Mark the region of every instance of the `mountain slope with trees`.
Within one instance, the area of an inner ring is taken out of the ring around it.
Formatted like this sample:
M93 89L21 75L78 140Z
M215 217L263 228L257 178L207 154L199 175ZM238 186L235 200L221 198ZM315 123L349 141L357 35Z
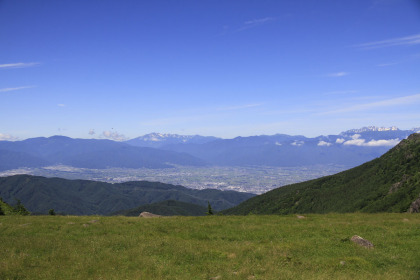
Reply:
M301 183L284 186L248 200L233 208L223 211L224 214L244 215L249 214L275 214L308 213L349 212L407 212L420 194L420 134L416 133L411 135L381 157L349 170L333 175Z
M69 180L58 178L49 178L26 175L17 175L7 177L0 177L0 196L5 202L12 203L16 199L20 199L30 212L36 213L47 214L50 209L54 209L56 213L61 213L77 215L91 215L95 214L106 215L120 210L129 209L143 205L168 200L175 200L200 205L206 207L208 200L216 211L232 207L249 198L256 195L232 191L223 191L212 189L196 190L174 185L155 182L137 181L115 184L85 180Z

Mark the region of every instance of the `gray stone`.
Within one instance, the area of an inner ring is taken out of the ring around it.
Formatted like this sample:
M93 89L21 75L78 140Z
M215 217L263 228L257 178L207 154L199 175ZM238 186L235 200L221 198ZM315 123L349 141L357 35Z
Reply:
M148 212L144 212L140 213L139 217L148 218L160 217L162 216L158 215Z
M361 246L369 249L373 249L374 247L374 246L370 241L363 238L357 235L354 235L351 239L351 241Z

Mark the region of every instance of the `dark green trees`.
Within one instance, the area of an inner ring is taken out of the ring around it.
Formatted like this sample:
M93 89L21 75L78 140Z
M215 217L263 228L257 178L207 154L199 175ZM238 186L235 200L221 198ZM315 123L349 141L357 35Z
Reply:
M17 202L15 206L14 207L14 211L19 215L29 215L30 213L24 206L19 199L18 201L17 199Z
M206 214L209 215L213 215L213 211L211 206L209 202L208 203L208 210Z

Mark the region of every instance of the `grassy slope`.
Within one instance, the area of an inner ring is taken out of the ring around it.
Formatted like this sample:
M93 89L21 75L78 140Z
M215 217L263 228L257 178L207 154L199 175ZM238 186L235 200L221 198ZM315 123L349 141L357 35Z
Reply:
M224 216L159 218L151 219L128 217L22 216L0 216L0 279L231 279L420 279L420 252L417 247L420 242L420 215L410 214L360 214L347 214L307 215L305 219L299 219L295 216ZM348 238L356 234L372 241L376 248L370 250L353 244Z
M251 213L258 214L315 213L342 212L352 212L356 211L369 212L405 212L420 193L420 134L414 134L381 157L357 167L338 174L279 188L248 200L233 208L222 212L226 214L237 214L242 215Z
M115 213L111 214L112 215L134 216L138 216L142 212L149 212L155 214L166 216L205 216L209 208L202 206L194 204L171 200L164 201L140 206L133 209L119 211Z

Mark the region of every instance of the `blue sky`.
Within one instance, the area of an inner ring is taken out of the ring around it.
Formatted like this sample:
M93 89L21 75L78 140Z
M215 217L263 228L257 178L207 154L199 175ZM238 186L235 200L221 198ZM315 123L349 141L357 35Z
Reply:
M227 1L205 0L201 1L79 0L38 0L0 0L0 139L22 139L41 136L62 135L79 138L108 138L120 140L140 136L151 132L210 135L226 138L255 135L283 133L310 136L337 134L344 130L372 125L409 129L420 126L420 2L413 0L353 0Z

